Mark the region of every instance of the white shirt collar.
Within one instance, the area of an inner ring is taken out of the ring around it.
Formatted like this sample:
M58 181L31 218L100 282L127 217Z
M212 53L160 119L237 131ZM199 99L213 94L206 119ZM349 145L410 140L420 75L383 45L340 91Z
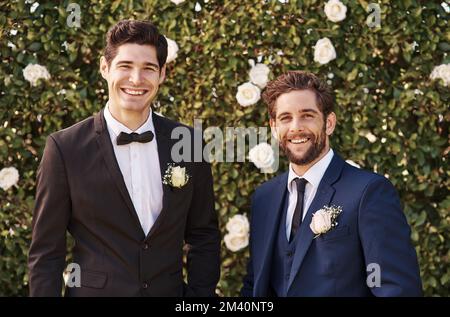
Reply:
M146 131L151 131L155 134L153 122L152 117L152 109L150 108L149 116L148 117L145 123L140 126L137 130L133 131L117 120L113 117L109 109L109 102L105 105L104 115L107 125L110 129L115 135L116 137L122 132L130 133L134 132L138 133L142 133Z
M306 179L313 187L317 188L334 155L333 149L332 151L331 147L327 154L321 159L308 169L302 177L296 174L290 162L289 166L288 181L287 186L289 193L292 193L292 187L291 183L297 177Z

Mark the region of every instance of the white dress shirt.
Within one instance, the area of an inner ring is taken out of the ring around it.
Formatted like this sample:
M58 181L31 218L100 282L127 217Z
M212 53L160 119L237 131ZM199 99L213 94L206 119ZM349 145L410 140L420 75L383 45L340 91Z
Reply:
M293 169L292 164L289 165L289 170L287 187L289 194L289 201L286 219L286 232L287 238L289 241L292 221L297 201L297 186L293 179L298 178L303 178L308 181L305 188L302 220L303 220L315 196L321 180L333 157L334 153L331 148L325 156L306 171L304 175L302 176L297 175Z
M147 121L136 130L132 131L113 117L107 104L104 111L105 118L116 158L125 182L127 189L140 221L143 231L147 235L160 213L162 208L163 191L160 167L155 131L152 119L152 112L151 109ZM133 132L140 133L151 130L155 136L151 142L144 143L134 142L124 145L117 145L116 138L122 132L131 133Z

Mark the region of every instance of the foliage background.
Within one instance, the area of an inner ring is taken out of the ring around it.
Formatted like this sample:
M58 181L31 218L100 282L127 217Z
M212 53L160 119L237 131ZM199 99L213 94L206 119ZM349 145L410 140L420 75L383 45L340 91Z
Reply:
M203 127L268 126L268 115L263 101L244 109L235 100L237 86L248 81L248 59L257 59L270 66L272 79L288 69L307 69L331 81L339 108L337 129L332 139L333 146L340 154L366 168L388 176L399 191L407 218L413 230L412 238L418 253L425 294L429 296L450 296L450 214L448 152L449 90L442 83L429 81L429 76L434 66L450 62L448 14L438 1L397 1L379 0L381 11L381 28L369 28L366 24L368 1L342 1L348 8L346 19L338 24L327 20L323 10L324 2L315 0L263 1L230 1L208 0L188 1L177 6L168 0L76 1L81 7L81 28L70 28L66 25L68 1L42 1L34 13L30 13L31 4L21 0L1 1L0 6L0 168L14 165L20 172L19 185L6 191L0 189L0 296L27 296L26 260L30 239L31 216L34 200L36 171L47 135L87 117L100 110L105 104L107 88L98 71L99 58L104 44L104 36L110 26L123 18L151 19L166 36L176 41L180 48L177 59L168 65L168 78L160 90L158 111L174 119L192 125L194 117L204 120ZM249 199L255 187L272 176L263 174L251 163L214 163L216 203L222 232L228 218L238 213L249 213ZM238 296L249 248L233 253L223 247L222 275L218 289L221 295ZM332 39L338 58L325 65L313 62L313 47L317 40L325 36ZM38 63L47 67L52 77L34 88L23 78L22 71L28 63ZM378 138L372 144L363 135L369 131ZM281 172L287 166L283 158ZM8 46L8 41L16 45L15 49ZM326 78L330 72L334 74L333 79ZM67 51L62 45L66 40L68 44ZM64 88L67 94L57 93Z

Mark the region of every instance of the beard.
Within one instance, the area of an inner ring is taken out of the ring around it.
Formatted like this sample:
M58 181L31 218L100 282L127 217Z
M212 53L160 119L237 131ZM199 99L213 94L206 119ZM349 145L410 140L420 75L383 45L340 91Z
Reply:
M290 162L297 165L306 165L314 161L320 156L324 149L326 145L326 127L324 126L323 130L319 134L317 138L313 134L305 133L297 135L301 137L305 137L310 138L311 144L304 154L300 155L295 154L289 149L287 145L288 141L287 134L283 139L281 143L280 141L280 146L282 150L285 154Z

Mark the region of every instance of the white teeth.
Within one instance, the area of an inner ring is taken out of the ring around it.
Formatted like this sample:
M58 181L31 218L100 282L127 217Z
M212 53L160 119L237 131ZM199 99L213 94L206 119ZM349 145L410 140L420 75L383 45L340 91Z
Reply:
M308 140L307 138L303 138L301 139L291 139L291 143L298 144L307 142Z
M124 92L131 95L142 95L147 91L143 90L135 90L127 89L123 89Z

